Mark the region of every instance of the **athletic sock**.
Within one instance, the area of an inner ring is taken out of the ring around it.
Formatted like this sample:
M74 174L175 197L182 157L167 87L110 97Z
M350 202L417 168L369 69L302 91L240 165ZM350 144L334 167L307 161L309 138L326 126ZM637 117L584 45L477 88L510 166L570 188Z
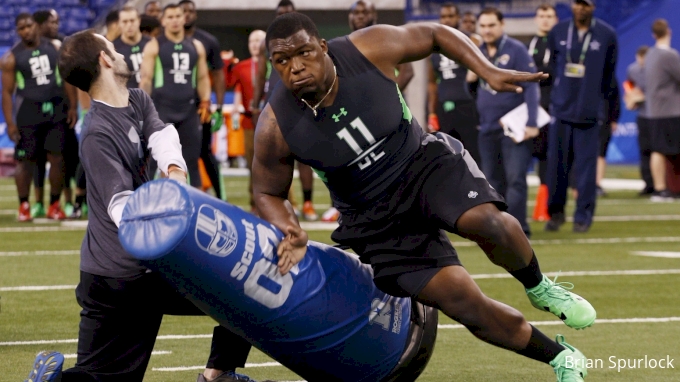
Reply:
M20 204L25 203L23 202L27 202L29 201L29 197L19 197Z
M533 253L530 263L524 268L514 271L509 271L510 274L524 285L525 289L530 289L535 287L539 285L543 279L543 275L540 269L536 256Z
M312 191L311 189L309 190L303 190L303 198L304 202L311 201L312 199Z
M526 348L517 352L519 354L538 361L548 364L561 352L566 349L564 347L548 337L537 329L532 326L532 333Z
M54 204L54 203L59 201L61 195L59 194L51 194L50 197L50 205Z

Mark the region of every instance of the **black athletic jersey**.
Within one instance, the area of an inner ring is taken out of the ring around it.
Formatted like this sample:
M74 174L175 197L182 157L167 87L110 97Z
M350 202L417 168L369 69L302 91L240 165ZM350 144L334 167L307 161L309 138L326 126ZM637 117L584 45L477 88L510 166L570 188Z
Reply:
M206 31L199 28L196 28L192 37L202 43L205 49L206 53L206 59L209 70L213 70L222 69L224 66L220 53L220 46L219 42L216 37Z
M552 83L553 79L551 67L551 51L548 45L548 36L534 36L528 45L528 52L532 57L536 66L536 71L550 74L549 78L540 82L541 98L541 105L545 110L549 110L550 100L550 94L552 87Z
M15 64L16 88L17 96L23 99L38 102L44 102L53 100L57 97L62 98L62 81L58 71L57 63L59 54L52 42L46 39L41 39L39 45L34 48L29 48L22 43L15 45L11 51L15 58Z
M157 38L159 46L159 52L156 59L153 84L152 98L156 104L187 105L195 103L196 91L198 54L192 38L186 37L181 43L175 43L167 39L165 35L162 35Z
M275 88L269 102L275 114L282 134L296 159L313 167L329 188L332 198L342 212L370 205L387 192L402 176L421 145L423 131L411 114L395 82L387 77L366 58L346 36L331 40L328 44L329 54L337 69L339 88L332 106L318 109L318 117L314 117L313 111L281 84Z
M448 101L455 101L472 100L466 79L468 69L462 65L441 54L436 53L431 55L431 60L436 76L438 100L441 103Z
M129 45L123 41L120 37L113 41L113 44L117 52L123 55L129 69L134 75L129 80L127 84L127 88L138 88L141 78L141 74L140 70L142 62L142 53L146 44L150 41L150 38L146 36L142 36L141 40L136 45Z

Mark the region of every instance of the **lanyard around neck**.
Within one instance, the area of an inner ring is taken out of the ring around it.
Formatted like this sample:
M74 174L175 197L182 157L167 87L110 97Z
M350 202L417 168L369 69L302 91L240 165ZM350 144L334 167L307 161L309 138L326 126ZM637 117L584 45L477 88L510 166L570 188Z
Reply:
M504 34L501 39L499 44L497 47L496 52L493 58L494 58L494 66L498 66L499 59L500 59L499 55L502 50L507 39L507 35ZM489 56L489 60L491 60L492 56L488 55L488 45L487 47L487 55Z
M581 54L579 60L579 64L583 66L585 59L586 55L592 36L592 29L596 24L594 17L591 22L591 26L586 35L582 48ZM574 24L573 20L569 24L567 43L567 59L568 63L572 63L571 55L571 51L573 39L573 34Z
M543 39L547 38L545 37L534 36L530 43L528 53L533 57L535 53L536 45L539 39L543 38ZM544 54L543 61L544 66L548 65L550 58L551 53L549 48L547 47L546 46Z

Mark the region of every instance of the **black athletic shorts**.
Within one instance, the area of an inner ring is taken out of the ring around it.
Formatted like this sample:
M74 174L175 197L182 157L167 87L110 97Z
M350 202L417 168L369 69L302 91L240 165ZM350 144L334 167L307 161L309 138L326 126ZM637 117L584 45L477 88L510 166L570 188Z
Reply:
M650 122L651 137L650 148L652 152L657 152L666 155L675 155L680 154L680 117L672 117L670 118L651 119Z
M599 140L599 146L598 157L606 157L607 151L611 139L612 133L611 123L601 123L600 127Z
M79 157L79 143L74 129L66 126L65 131L65 148L63 153L65 170L65 179L66 183L65 186L70 186L71 179L77 180L76 175L76 171L80 162Z
M638 141L639 147L641 152L647 152L647 153L651 151L651 140L652 142L651 132L650 119L645 117L637 116L638 136Z
M446 235L446 231L456 233L456 222L463 213L479 204L494 203L502 210L507 209L504 199L491 187L480 170L460 142L440 132L437 136L428 135L401 180L385 192L383 198L364 208L341 211L340 226L332 235L332 239L342 245L350 246L360 257L362 262L370 264L374 271L374 282L379 289L391 295L416 297L431 278L443 267L461 264L456 252Z
M43 113L43 103L22 100L16 114L16 121L20 136L20 140L15 147L15 159L20 160L36 160L45 152L53 154L60 154L64 151L66 139L65 134L66 125L65 118L64 102L57 102L53 103L52 112Z

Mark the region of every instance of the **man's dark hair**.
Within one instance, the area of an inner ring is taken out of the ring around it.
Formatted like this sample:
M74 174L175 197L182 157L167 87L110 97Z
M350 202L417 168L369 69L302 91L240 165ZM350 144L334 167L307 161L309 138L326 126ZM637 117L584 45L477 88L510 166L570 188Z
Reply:
M479 17L481 17L481 15L496 15L498 21L503 21L503 14L499 9L492 7L488 7L484 9L479 13Z
M295 6L293 2L290 0L281 0L278 4L276 8L285 7L291 6L295 11Z
M144 14L142 16L141 14L140 25L140 31L143 33L152 33L154 29L159 28L160 28L161 25L159 20L155 17Z
M17 26L20 21L27 19L32 19L32 15L31 14L26 12L21 12L23 13L19 13L15 18L15 26Z
M179 4L175 3L170 3L165 6L162 11L162 15L164 15L167 10L172 9L181 9L183 12L183 9Z
M149 0L151 1L147 1L144 6L144 10L146 10L150 5L154 3L159 3L160 5L160 1L158 0Z
M118 10L114 10L112 11L111 11L106 15L105 22L107 26L118 22L119 20L119 12Z
M34 21L39 25L41 25L48 21L49 19L52 15L51 11L49 10L42 9L35 12L34 12L32 16Z
M195 6L195 2L191 0L182 0L178 2L178 6L179 4L180 6L184 4L191 4Z
M58 63L59 71L63 79L68 83L80 89L85 92L89 92L92 84L98 79L100 72L99 55L103 51L113 59L115 59L106 44L104 40L96 36L94 29L89 29L73 34L65 39L61 48Z
M447 8L451 8L455 9L457 15L460 15L460 11L458 7L455 3L451 2L445 2L441 4L440 9Z
M536 10L536 13L538 13L538 11L544 11L553 10L556 14L556 10L554 6L548 3L544 3L540 5L539 5Z
M652 32L655 38L659 39L664 37L668 35L669 31L669 28L668 23L666 19L661 18L655 20L652 25Z
M637 56L644 57L649 49L649 46L645 45L642 45L637 49L636 54Z
M302 30L306 31L310 37L321 39L317 28L313 21L307 16L301 13L293 12L278 16L269 27L266 33L266 45L268 48L270 40L277 39L286 38Z

